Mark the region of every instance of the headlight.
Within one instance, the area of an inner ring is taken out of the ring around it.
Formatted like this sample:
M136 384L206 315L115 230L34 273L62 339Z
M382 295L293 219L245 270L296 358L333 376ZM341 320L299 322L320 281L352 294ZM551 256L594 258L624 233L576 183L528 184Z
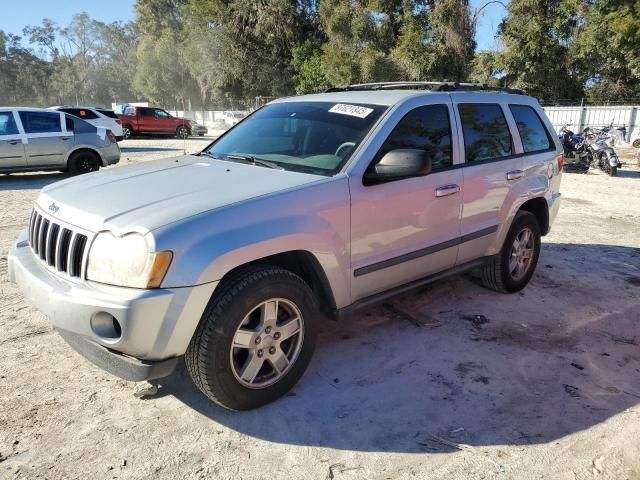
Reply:
M172 252L168 251L150 253L148 244L142 234L132 233L117 237L108 232L98 234L91 246L88 259L87 276L89 280L107 284L136 288L154 288L159 287L168 269L172 259Z

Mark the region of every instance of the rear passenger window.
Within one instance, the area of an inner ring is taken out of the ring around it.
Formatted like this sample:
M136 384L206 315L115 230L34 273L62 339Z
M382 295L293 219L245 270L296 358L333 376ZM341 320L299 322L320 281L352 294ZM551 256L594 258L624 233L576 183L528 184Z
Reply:
M549 150L551 146L549 135L540 118L533 108L525 105L508 105L514 118L522 141L524 152L528 153L532 152Z
M0 135L15 135L19 134L19 132L12 112L0 112Z
M507 122L500 105L494 104L459 104L458 107L462 123L465 147L466 162L473 162L498 159L511 156L513 152L512 141Z
M20 111L19 114L22 123L26 133L57 133L61 132L61 128L60 113L56 112L46 112L24 111Z
M431 157L432 165L432 170L438 170L452 165L451 139L449 115L447 105L430 105L416 108L410 112L401 120L387 139L377 157L380 160L387 152L397 149L418 149L427 151Z

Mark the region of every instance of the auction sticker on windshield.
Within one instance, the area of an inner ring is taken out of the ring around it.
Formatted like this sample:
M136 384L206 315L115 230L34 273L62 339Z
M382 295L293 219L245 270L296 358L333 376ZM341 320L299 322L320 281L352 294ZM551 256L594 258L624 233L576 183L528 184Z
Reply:
M328 112L354 116L360 118L365 118L375 110L365 107L355 105L343 104L335 104Z

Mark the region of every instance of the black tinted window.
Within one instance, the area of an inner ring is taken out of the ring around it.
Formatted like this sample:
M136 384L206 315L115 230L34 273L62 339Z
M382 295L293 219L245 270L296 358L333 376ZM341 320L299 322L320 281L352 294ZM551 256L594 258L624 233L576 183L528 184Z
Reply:
M507 122L500 106L496 104L460 104L458 107L462 123L465 147L466 161L470 162L507 157L513 154L512 142Z
M0 112L0 135L15 135L19 134L19 132L12 112Z
M378 156L378 160L389 151L397 149L417 149L427 151L432 161L432 170L440 169L452 165L450 124L448 110L445 105L430 105L417 108L408 113L398 124L385 142Z
M61 132L60 114L57 112L44 112L20 111L19 114L22 123L26 133L54 133Z
M97 109L98 112L105 116L113 119L117 119L118 118L116 114L111 110L101 109Z
M523 146L524 152L532 152L548 150L551 146L549 135L541 120L533 108L522 105L510 105L509 107L516 122Z
M85 109L77 108L64 108L59 110L75 116L82 119L87 120L98 118L98 117L93 111Z
M137 111L139 112L140 116L150 117L154 116L154 109L148 108L139 108Z

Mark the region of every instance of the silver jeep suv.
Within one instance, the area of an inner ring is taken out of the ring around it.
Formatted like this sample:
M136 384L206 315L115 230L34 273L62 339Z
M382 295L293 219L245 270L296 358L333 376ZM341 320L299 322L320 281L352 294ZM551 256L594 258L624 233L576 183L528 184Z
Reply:
M530 281L538 260L542 235L547 234L559 208L563 150L537 100L510 90L491 90L472 84L394 83L349 86L322 94L284 98L258 109L198 154L133 165L62 181L43 189L33 210L29 227L20 236L9 257L9 274L73 348L102 368L125 379L137 381L170 375L182 355L197 387L212 400L229 409L251 409L284 395L298 381L312 358L319 317L338 319L347 313L452 274L478 268L487 287L503 292L517 292Z

